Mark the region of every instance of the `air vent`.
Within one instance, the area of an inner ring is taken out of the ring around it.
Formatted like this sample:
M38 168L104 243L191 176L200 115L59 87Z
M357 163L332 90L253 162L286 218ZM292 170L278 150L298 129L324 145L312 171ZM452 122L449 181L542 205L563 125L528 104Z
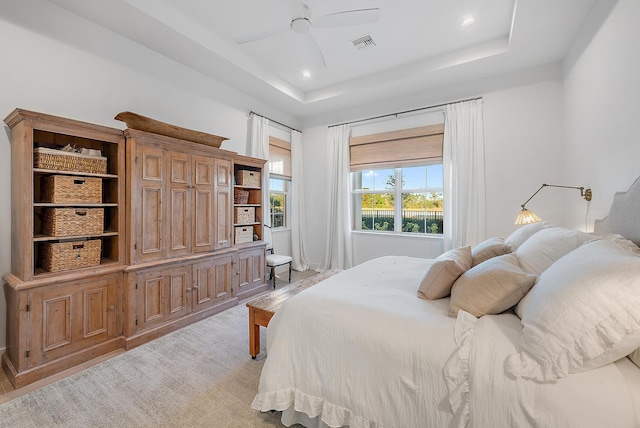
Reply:
M375 43L372 39L370 35L366 35L358 38L354 40L352 40L353 45L359 50L362 50L370 48L371 48L377 45Z

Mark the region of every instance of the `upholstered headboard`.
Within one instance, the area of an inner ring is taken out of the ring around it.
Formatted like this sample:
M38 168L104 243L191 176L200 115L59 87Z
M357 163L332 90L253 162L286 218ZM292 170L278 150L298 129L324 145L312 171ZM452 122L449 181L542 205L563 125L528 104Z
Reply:
M609 215L605 219L595 221L594 230L597 233L616 233L624 236L640 246L640 176L626 192L617 192L614 196Z

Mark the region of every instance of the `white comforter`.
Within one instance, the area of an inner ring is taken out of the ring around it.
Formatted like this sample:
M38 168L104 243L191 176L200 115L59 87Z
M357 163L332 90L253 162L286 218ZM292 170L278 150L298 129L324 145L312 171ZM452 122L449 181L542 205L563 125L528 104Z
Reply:
M284 304L270 322L267 332L267 356L253 408L263 411L275 409L283 411L283 424L288 425L298 422L306 426L395 427L444 427L448 426L503 427L537 426L546 427L632 427L635 423L635 412L625 382L615 365L567 377L556 384L542 384L506 377L503 360L517 349L522 329L518 318L511 314L476 318L461 312L457 320L447 316L448 300L428 301L416 298L416 289L430 260L404 257L384 257L363 264L334 276L294 297Z

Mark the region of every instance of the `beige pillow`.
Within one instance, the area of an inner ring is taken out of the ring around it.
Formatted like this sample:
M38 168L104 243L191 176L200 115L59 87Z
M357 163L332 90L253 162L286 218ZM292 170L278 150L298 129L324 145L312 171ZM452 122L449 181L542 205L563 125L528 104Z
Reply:
M448 251L435 259L433 263L429 267L422 279L418 291L418 297L430 300L440 299L449 295L453 284L464 272L471 268L472 260L470 245Z
M537 276L523 271L519 265L517 257L513 254L506 254L488 260L468 270L455 283L451 291L451 298L449 312L450 317L456 317L459 310L463 310L477 317L489 314L497 314L503 312L515 305L522 299L535 283Z
M503 255L511 252L511 247L505 243L503 238L493 237L494 238L489 238L482 242L472 249L472 266L475 266L494 257Z

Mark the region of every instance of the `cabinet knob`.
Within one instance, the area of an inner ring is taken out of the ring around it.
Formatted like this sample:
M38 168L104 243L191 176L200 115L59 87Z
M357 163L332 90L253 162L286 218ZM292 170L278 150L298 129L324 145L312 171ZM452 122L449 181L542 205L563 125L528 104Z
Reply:
M189 292L193 290L191 288L187 288L186 291Z
M114 312L115 310L115 305L113 305L109 307L109 311Z

